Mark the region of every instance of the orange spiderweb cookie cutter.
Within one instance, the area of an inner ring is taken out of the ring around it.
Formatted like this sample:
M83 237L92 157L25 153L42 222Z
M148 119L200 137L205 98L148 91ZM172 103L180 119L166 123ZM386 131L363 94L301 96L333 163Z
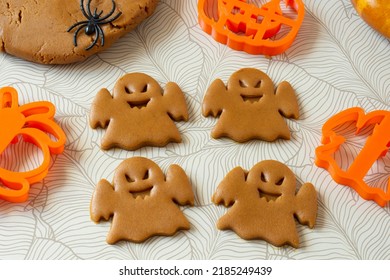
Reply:
M324 125L322 129L322 142L323 146L317 147L315 163L318 166L328 170L332 177L337 183L352 187L364 200L373 200L380 206L384 207L386 203L390 201L390 181L388 185L387 193L380 188L370 186L364 182L364 178L371 167L379 157L386 155L390 145L390 111L381 110L375 111L365 114L363 108L354 107L341 112L329 119ZM333 155L345 141L345 137L336 134L335 128L347 122L356 122L356 135L365 127L371 125L375 125L371 135L368 137L364 146L347 170L342 170L338 165Z
M272 0L260 7L255 6L254 4L248 3L248 0L198 0L198 20L201 27L205 32L209 34L217 41L228 46L233 49L246 52L250 54L262 54L270 56L281 54L291 46L300 28L304 18L305 10L302 0ZM286 7L291 7L295 14L295 18L291 18L284 14L280 6L281 1L285 2ZM289 30L287 34L278 38L271 38L278 34L282 26L286 26ZM215 7L217 1L218 6Z
M31 142L41 149L43 156L43 160L40 166L32 170L20 172L12 171L0 167L0 198L12 202L22 202L27 201L30 185L40 181L47 175L50 163L51 154L58 154L63 151L66 139L65 134L58 124L54 122L55 106L51 103L46 101L34 102L20 106L18 104L18 95L16 90L11 87L5 87L0 89L0 153L1 155L10 144L14 144L18 142L18 136L21 135L26 142ZM50 135L54 136L57 140L53 140Z

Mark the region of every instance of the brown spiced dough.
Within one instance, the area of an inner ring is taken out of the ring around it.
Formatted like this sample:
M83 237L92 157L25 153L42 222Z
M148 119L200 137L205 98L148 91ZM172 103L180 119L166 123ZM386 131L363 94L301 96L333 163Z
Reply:
M226 207L231 206L227 213L218 220L217 225L218 229L223 230L229 229L235 231L242 239L262 239L276 246L281 246L287 244L297 248L300 244L295 222L295 218L302 224L313 228L315 224L317 213L317 196L314 186L310 183L304 183L296 194L296 180L295 176L289 168L280 162L273 160L266 160L258 163L248 172L239 167L235 168L229 172L219 185L211 200L217 205L222 204Z
M167 145L170 142L181 142L181 136L174 122L175 121L188 121L188 113L184 95L178 85L172 82L168 82L164 91L157 82L151 77L142 73L131 73L124 76L118 80L114 88L112 97L108 89L101 89L95 98L92 105L90 115L90 127L95 128L101 127L107 130L101 141L101 148L106 150L115 147L117 147L128 150L134 150L146 146L155 146L159 147Z
M232 74L228 81L227 86L219 79L215 80L210 86L207 91L204 98L202 112L205 117L210 116L219 117L216 125L212 131L211 136L215 138L228 137L238 142L245 142L252 139L256 139L269 141L273 141L279 138L286 139L290 139L290 131L283 117L297 119L299 115L298 103L293 89L289 83L285 81L281 82L275 92L272 80L263 72L257 69L251 68L243 68Z
M171 165L168 170L166 177L158 166L152 161L148 159L140 157L135 157L126 160L121 163L116 170L114 177L113 184L103 179L98 183L94 192L91 202L90 209L91 219L97 223L102 219L109 220L112 216L112 222L111 227L106 239L108 244L113 244L121 240L126 240L134 242L142 242L151 237L157 235L171 236L181 229L186 230L190 228L190 224L180 209L178 205L194 205L194 195L189 181L183 169L177 165Z
M105 39L103 47L99 38L97 45L89 50L84 50L94 41L95 33L87 36L83 30L79 31L76 48L73 42L73 35L77 28L67 32L70 27L77 22L87 20L80 8L81 0L75 0L0 0L0 50L10 54L27 60L45 64L63 64L81 61L94 54L108 48L118 39L135 28L139 23L151 15L158 4L158 0L115 0L116 9L111 18L120 12L123 13L111 23L101 25ZM102 11L101 18L110 13L113 6L112 0L92 0L90 5L92 14L96 10L98 14ZM89 1L84 0L84 8Z

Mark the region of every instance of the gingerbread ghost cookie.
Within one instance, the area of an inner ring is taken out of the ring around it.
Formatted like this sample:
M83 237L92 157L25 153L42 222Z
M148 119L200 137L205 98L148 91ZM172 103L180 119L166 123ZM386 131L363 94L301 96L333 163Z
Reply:
M10 1L0 0L0 50L23 59L45 64L63 64L81 61L94 54L108 48L117 40L132 30L139 24L153 13L159 0L41 0L16 0Z
M107 236L107 243L113 244L121 240L126 240L134 242L142 242L152 236L159 235L170 236L176 233L178 230L190 228L190 224L180 209L178 205L193 205L194 201L194 195L189 181L182 168L177 165L171 165L168 170L166 177L158 166L152 161L148 159L140 157L135 157L123 161L118 167L114 176L113 185L103 179L97 185L91 201L90 212L91 218L94 222L98 222L103 219L108 221L112 216L112 222L110 230Z
M132 73L124 76L118 80L114 88L112 97L108 89L103 89L99 91L92 105L90 116L90 126L93 128L101 127L107 130L101 142L102 149L109 149L115 147L130 150L135 150L144 146L164 146L170 142L181 142L181 136L173 121L188 121L188 113L184 95L176 83L168 82L164 91L154 79L147 75L142 73Z
M258 163L248 172L238 167L229 172L220 184L212 197L212 201L217 205L222 204L226 207L231 206L225 215L220 218L217 224L218 229L223 230L230 229L234 231L243 239L262 239L276 246L281 246L287 244L297 248L299 245L299 239L296 227L295 218L302 224L313 228L315 224L317 212L317 196L314 186L310 183L304 183L296 194L296 180L295 176L289 168L280 162L272 160L266 160Z
M202 112L205 117L209 116L220 117L211 134L213 138L228 137L238 142L245 142L252 139L257 139L269 141L273 141L279 138L286 139L290 139L290 132L284 118L292 118L297 119L299 115L298 103L293 89L289 83L285 81L279 84L276 90L271 79L262 71L252 68L243 68L232 74L226 86L220 79L215 80L210 86L207 91L204 98Z

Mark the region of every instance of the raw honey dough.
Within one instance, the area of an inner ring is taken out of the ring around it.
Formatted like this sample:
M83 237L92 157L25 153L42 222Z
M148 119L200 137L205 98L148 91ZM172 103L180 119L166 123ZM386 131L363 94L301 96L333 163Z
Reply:
M72 25L78 22L87 20L80 8L81 0L41 0L37 1L31 0L0 0L0 50L10 54L27 60L45 64L63 64L81 61L94 54L108 48L118 39L135 28L139 23L151 15L157 6L158 0L115 0L116 9L111 18L120 12L123 13L112 23L101 25L105 39L103 47L99 38L97 45L89 50L85 50L94 40L95 33L90 36L85 34L84 30L80 31L77 40L77 47L74 46L73 37L77 28L67 31ZM98 13L102 11L101 18L110 13L113 5L111 0L92 0L91 5L91 12L94 13L96 7ZM87 6L88 1L84 1L84 7Z

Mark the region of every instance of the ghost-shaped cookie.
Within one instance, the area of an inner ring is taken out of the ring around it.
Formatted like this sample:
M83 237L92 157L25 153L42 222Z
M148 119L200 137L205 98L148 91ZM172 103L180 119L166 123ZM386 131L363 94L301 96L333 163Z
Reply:
M194 195L189 181L183 169L177 165L170 166L165 177L161 169L151 160L141 157L136 157L125 160L121 163L116 170L114 177L113 185L103 178L97 185L91 200L90 211L91 219L95 222L102 220L109 220L112 216L112 224L106 239L108 244L113 244L121 240L126 240L134 242L142 242L151 237L157 235L170 236L175 234L178 230L190 228L190 224L180 209L178 205L193 205L194 201Z
M161 147L166 145L170 142L181 142L181 136L174 122L175 121L188 121L188 112L184 96L181 90L177 84L172 82L167 83L165 90L163 91L159 84L151 77L142 73L131 73L125 75L117 81L113 91L113 95L106 89L101 89L95 98L92 105L90 115L90 125L93 129L100 127L107 130L101 141L101 148L106 150L115 147L117 147L128 150L135 150L144 146L154 146Z
M286 139L290 139L290 131L284 119L285 118L292 118L297 119L299 115L298 103L293 89L289 83L285 81L281 82L275 90L272 80L263 72L257 69L251 68L244 68L237 71L231 75L226 86L221 79L215 80L210 86L205 94L202 107L202 112L204 117L212 116L219 118L211 133L212 138L228 137L238 142L245 142L252 139L256 139L268 141L273 141L279 138Z
M256 239L262 239L276 246L289 245L295 247L299 247L299 238L296 226L295 218L302 224L313 228L315 224L317 213L317 196L314 186L310 183L305 183L300 187L298 192L296 192L296 180L295 176L289 168L280 162L272 160L266 160L258 163L248 172L239 167L235 168L229 172L219 185L211 200L217 205L222 204L226 207L230 207L225 215L220 218L217 223L218 229L223 230L231 229L242 238L247 240Z

